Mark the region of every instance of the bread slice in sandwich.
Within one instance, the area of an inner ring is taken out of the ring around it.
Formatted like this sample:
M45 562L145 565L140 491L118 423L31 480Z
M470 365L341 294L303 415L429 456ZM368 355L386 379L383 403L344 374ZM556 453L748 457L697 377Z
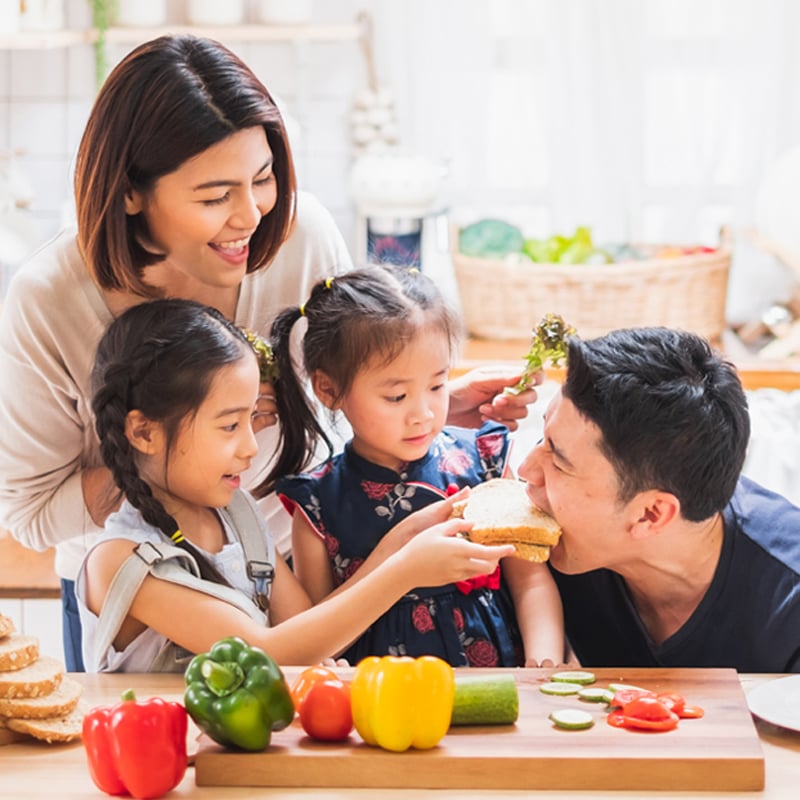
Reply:
M532 503L527 495L524 483L516 480L497 478L471 488L469 498L454 505L452 517L459 517L474 523L469 535L470 540L487 545L514 544L516 557L536 562L543 562L549 560L550 548L558 543L561 531L555 520Z

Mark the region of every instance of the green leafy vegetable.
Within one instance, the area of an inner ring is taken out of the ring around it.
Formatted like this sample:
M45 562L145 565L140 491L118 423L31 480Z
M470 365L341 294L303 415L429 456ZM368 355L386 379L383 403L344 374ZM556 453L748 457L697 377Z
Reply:
M527 389L534 375L548 362L555 366L566 364L568 352L568 341L570 337L576 334L575 328L565 322L561 316L550 312L541 321L532 333L531 346L526 358L526 362L521 379L514 387L507 388L505 392L509 394L518 394Z
M501 220L489 219L483 219L464 227L459 234L459 251L467 256L490 258L501 258L509 254L520 252L522 247L523 239L521 231L515 226Z

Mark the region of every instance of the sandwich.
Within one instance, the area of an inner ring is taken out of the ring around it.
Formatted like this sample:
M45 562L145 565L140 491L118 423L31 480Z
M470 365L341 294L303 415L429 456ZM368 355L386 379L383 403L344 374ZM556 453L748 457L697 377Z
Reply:
M551 546L557 545L561 535L560 528L554 519L532 503L527 495L524 483L511 479L493 479L471 488L469 498L455 504L451 516L474 522L473 529L466 534L471 541L488 545L513 544L515 548L515 556L527 560L540 563L549 560Z

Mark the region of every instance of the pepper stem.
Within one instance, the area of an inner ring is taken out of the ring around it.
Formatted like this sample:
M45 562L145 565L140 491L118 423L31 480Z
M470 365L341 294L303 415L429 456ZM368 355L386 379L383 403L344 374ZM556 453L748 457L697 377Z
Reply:
M232 693L241 686L244 681L245 675L241 667L236 662L219 662L208 659L201 664L201 673L210 691L218 696L224 696Z
M129 688L122 693L121 696L122 701L124 702L135 701L135 693L133 689Z

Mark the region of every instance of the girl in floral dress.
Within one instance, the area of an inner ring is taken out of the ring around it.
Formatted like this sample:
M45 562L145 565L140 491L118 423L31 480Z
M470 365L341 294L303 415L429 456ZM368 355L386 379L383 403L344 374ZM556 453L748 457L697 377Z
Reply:
M270 335L279 371L276 400L282 420L283 441L271 473L290 476L277 480L276 491L293 517L292 544L294 571L315 603L347 584L358 580L415 534L400 523L415 511L483 481L508 475L509 431L505 426L489 421L477 430L445 426L449 402L447 378L461 326L431 280L416 270L385 266L361 269L316 283L304 307L286 309L276 318ZM342 654L353 664L368 655L437 655L455 666L533 666L564 661L564 642L560 600L547 566L507 557L493 574L443 587L420 587L404 596ZM296 323L304 316L307 326L302 345L304 368L316 398L331 412L334 425L339 411L353 431L343 452L302 473L319 441L330 443L290 356L289 342Z

